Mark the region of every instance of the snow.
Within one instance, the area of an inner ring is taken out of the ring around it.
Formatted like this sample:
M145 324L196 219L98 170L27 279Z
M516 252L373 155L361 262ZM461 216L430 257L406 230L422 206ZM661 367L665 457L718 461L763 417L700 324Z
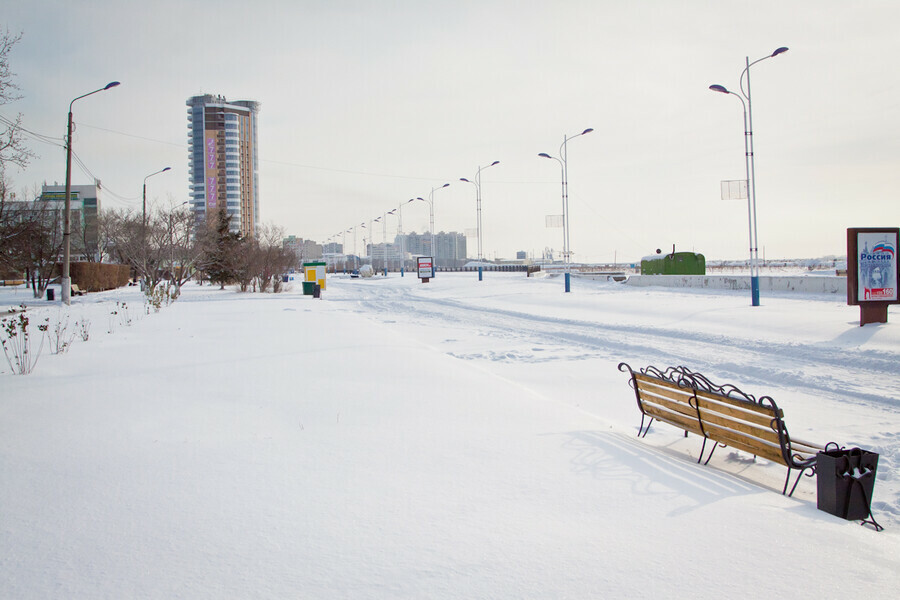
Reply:
M297 284L284 294L250 294L191 285L180 300L158 312L147 311L136 287L73 298L69 319L91 321L91 336L61 355L44 352L31 375L13 375L4 363L0 375L0 596L12 598L438 598L739 597L789 594L796 598L894 597L900 578L900 315L891 306L888 324L858 326L859 309L831 295L772 294L751 308L746 292L645 288L573 278L571 294L564 294L562 278L487 272L479 283L477 273L441 273L425 285L409 274L363 279L331 275L320 300L304 295ZM700 441L660 424L645 438L636 438L640 416L620 360L635 367L683 365L757 395L771 395L783 410L790 433L799 438L865 448L880 454L872 507L883 533L816 510L816 479L803 477L793 498L780 495L785 469L723 447L707 466L695 464ZM21 288L0 288L0 310L26 302L33 317L59 320L66 310Z

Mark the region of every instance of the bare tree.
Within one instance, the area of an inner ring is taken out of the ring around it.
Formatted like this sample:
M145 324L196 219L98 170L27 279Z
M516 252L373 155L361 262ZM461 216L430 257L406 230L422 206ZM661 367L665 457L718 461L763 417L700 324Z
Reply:
M280 291L280 276L295 265L297 259L293 252L284 248L283 244L284 234L283 229L273 225L262 225L259 231L258 242L255 250L258 255L255 264L255 285L261 293L268 291L270 284L275 292Z
M0 271L22 272L27 261L24 260L24 243L28 220L22 210L21 204L17 202L6 175L6 165L13 165L23 169L33 155L25 145L21 125L22 115L18 114L12 121L0 115ZM13 34L8 29L0 32L0 107L21 98L17 93L18 89L13 80L15 74L10 70L9 55L12 49L21 38L22 34Z
M22 239L24 246L20 255L20 260L36 299L41 297L49 284L59 273L59 259L63 246L63 209L56 202L44 202L37 199L31 202L21 203L17 211L24 230Z
M118 220L113 212L102 210L98 213L97 222L97 250L99 263L110 259L114 251L115 237L115 229L118 223Z
M172 253L169 245L165 221L152 213L148 215L145 222L143 215L131 210L114 210L104 215L105 235L109 236L107 242L115 258L121 263L130 265L142 283L142 288L146 295L151 295L163 279L165 265Z
M235 268L234 272L235 278L241 292L246 292L250 290L252 284L255 290L256 275L259 269L259 264L261 256L259 241L255 238L242 238L239 243L239 250L235 256L234 264Z
M202 261L204 250L201 244L197 243L194 233L195 227L195 218L189 210L183 209L177 209L169 212L164 216L170 253L169 272L169 281L173 288L170 293L172 300L177 299L180 295L182 286L190 280L196 268Z
M20 210L20 203L16 202L15 193L10 190L9 182L4 172L0 168L0 277L19 274L24 272L25 263L23 257L26 241L25 235L27 228Z
M23 169L34 155L26 146L21 127L22 115L18 114L13 120L0 118L0 174L5 170L6 165L11 164ZM14 74L10 69L9 54L16 43L20 41L22 34L13 34L7 29L0 33L0 106L7 104L21 98L18 94L18 86L13 82Z
M131 266L141 280L144 293L149 297L154 296L158 289L162 289L166 298L173 301L180 296L182 286L191 279L193 273L203 262L205 249L195 232L195 220L189 210L177 208L166 211L151 211L144 222L143 215L131 210L104 211L99 220L99 232L100 246L114 259Z

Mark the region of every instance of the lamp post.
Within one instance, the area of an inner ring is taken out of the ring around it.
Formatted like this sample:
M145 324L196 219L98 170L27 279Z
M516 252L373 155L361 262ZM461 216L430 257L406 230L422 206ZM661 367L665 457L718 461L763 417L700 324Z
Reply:
M141 259L143 263L142 267L145 272L145 280L146 278L147 257L146 242L146 226L147 216L146 205L147 179L153 176L170 170L172 167L166 167L162 169L146 176L143 181L142 204L142 217L141 240L141 251L142 255ZM144 283L142 282L141 290L144 290Z
M347 264L346 247L346 234L352 231L349 229L344 231L343 236L342 250L343 258L343 271L346 276L346 268Z
M357 244L357 237L356 235L357 227L365 228L365 224L364 222L357 226L354 227L354 249L356 257L355 262L355 268L358 272L361 262L361 258L358 251ZM364 247L365 245L365 236L364 234L363 239Z
M431 239L431 251L435 267L437 261L435 245L435 239L434 234L435 230L434 223L434 212L433 195L436 190L449 187L450 183L445 183L444 185L432 188L429 194L430 221Z
M366 248L367 256L369 259L372 270L374 275L375 270L374 255L375 251L374 244L374 223L378 220L370 218L368 230L369 236L369 244Z
M569 261L570 249L568 219L569 218L568 203L567 178L567 142L572 139L584 135L593 131L593 128L588 128L580 133L570 137L564 136L564 141L560 147L560 157L558 158L545 153L541 153L537 156L555 160L561 165L562 189L562 201L563 243L565 292L570 292L570 280Z
M383 268L384 276L387 277L387 269L388 257L387 253L386 232L386 228L387 216L395 214L397 208L392 210L384 213L382 220L383 230Z
M64 245L63 272L61 278L61 300L65 305L70 305L71 286L70 271L70 237L71 175L72 143L73 117L72 108L75 101L91 95L121 85L117 80L109 83L104 87L75 98L70 102L68 114L66 145L66 181L64 207L64 224L63 231Z
M405 263L404 238L402 227L402 206L415 201L415 199L411 199L404 202L400 203L398 207L398 236L400 239L400 269L401 277L404 277Z
M168 166L160 170L150 174L145 177L143 181L142 206L142 229L146 229L146 201L147 183L147 179L155 175L171 170L171 167Z
M468 182L474 185L476 190L477 222L476 220L477 228L478 260L481 261L483 257L482 230L482 207L481 184L481 170L500 164L499 161L495 161L486 166L479 166L474 181L464 178L460 178L460 181Z
M759 306L759 295L758 235L757 230L756 205L755 167L752 127L752 106L750 86L750 67L764 60L771 58L788 51L788 47L779 47L774 52L751 63L749 57L745 57L746 65L739 80L741 93L737 94L718 84L710 85L709 89L716 92L733 95L741 101L744 111L745 168L746 172L748 192L748 213L750 244L751 306ZM744 87L744 78L746 74L746 91Z
M380 216L370 220L370 246L371 250L370 261L373 271L373 275L377 273L375 259L377 252L375 245L375 229L374 224L382 222Z
M373 274L377 272L375 268L375 264L374 259L376 254L376 250L374 244L374 238L375 232L374 227L374 223L378 223L382 221L382 217L380 216L370 222L371 231L370 235L372 240L372 257L371 261L373 270ZM383 240L383 246L384 244L384 238Z

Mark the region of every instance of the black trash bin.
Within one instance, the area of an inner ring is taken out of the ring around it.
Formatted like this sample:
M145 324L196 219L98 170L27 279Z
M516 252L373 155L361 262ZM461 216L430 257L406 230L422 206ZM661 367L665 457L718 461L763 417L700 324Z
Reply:
M55 290L51 288L47 288L46 292L48 301L54 301L55 299Z
M844 449L836 447L832 449L829 444L826 450L818 453L816 469L817 483L817 508L846 520L863 520L872 524L880 531L881 527L873 519L866 521L871 515L871 504L879 454L858 448Z
M319 284L315 284L313 288L313 298L320 298L321 294L321 287Z

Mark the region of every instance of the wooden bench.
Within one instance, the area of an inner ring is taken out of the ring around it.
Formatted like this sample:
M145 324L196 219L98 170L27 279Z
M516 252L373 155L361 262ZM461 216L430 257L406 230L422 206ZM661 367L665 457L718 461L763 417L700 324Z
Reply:
M800 470L788 496L792 495L802 475L814 476L817 452L824 450L823 446L795 439L789 435L783 419L783 412L769 395L757 398L729 384L718 386L700 374L683 367L670 367L662 371L652 366L635 371L625 362L618 364L619 371L629 371L631 378L629 384L634 390L638 406L642 414L638 436L645 437L653 420L662 421L683 430L704 438L698 461L707 464L718 446L728 446L785 466L788 470L782 493L786 495L792 470ZM708 439L715 443L703 461Z
M76 284L71 284L70 289L72 297L73 296L85 295L85 291L80 289Z

